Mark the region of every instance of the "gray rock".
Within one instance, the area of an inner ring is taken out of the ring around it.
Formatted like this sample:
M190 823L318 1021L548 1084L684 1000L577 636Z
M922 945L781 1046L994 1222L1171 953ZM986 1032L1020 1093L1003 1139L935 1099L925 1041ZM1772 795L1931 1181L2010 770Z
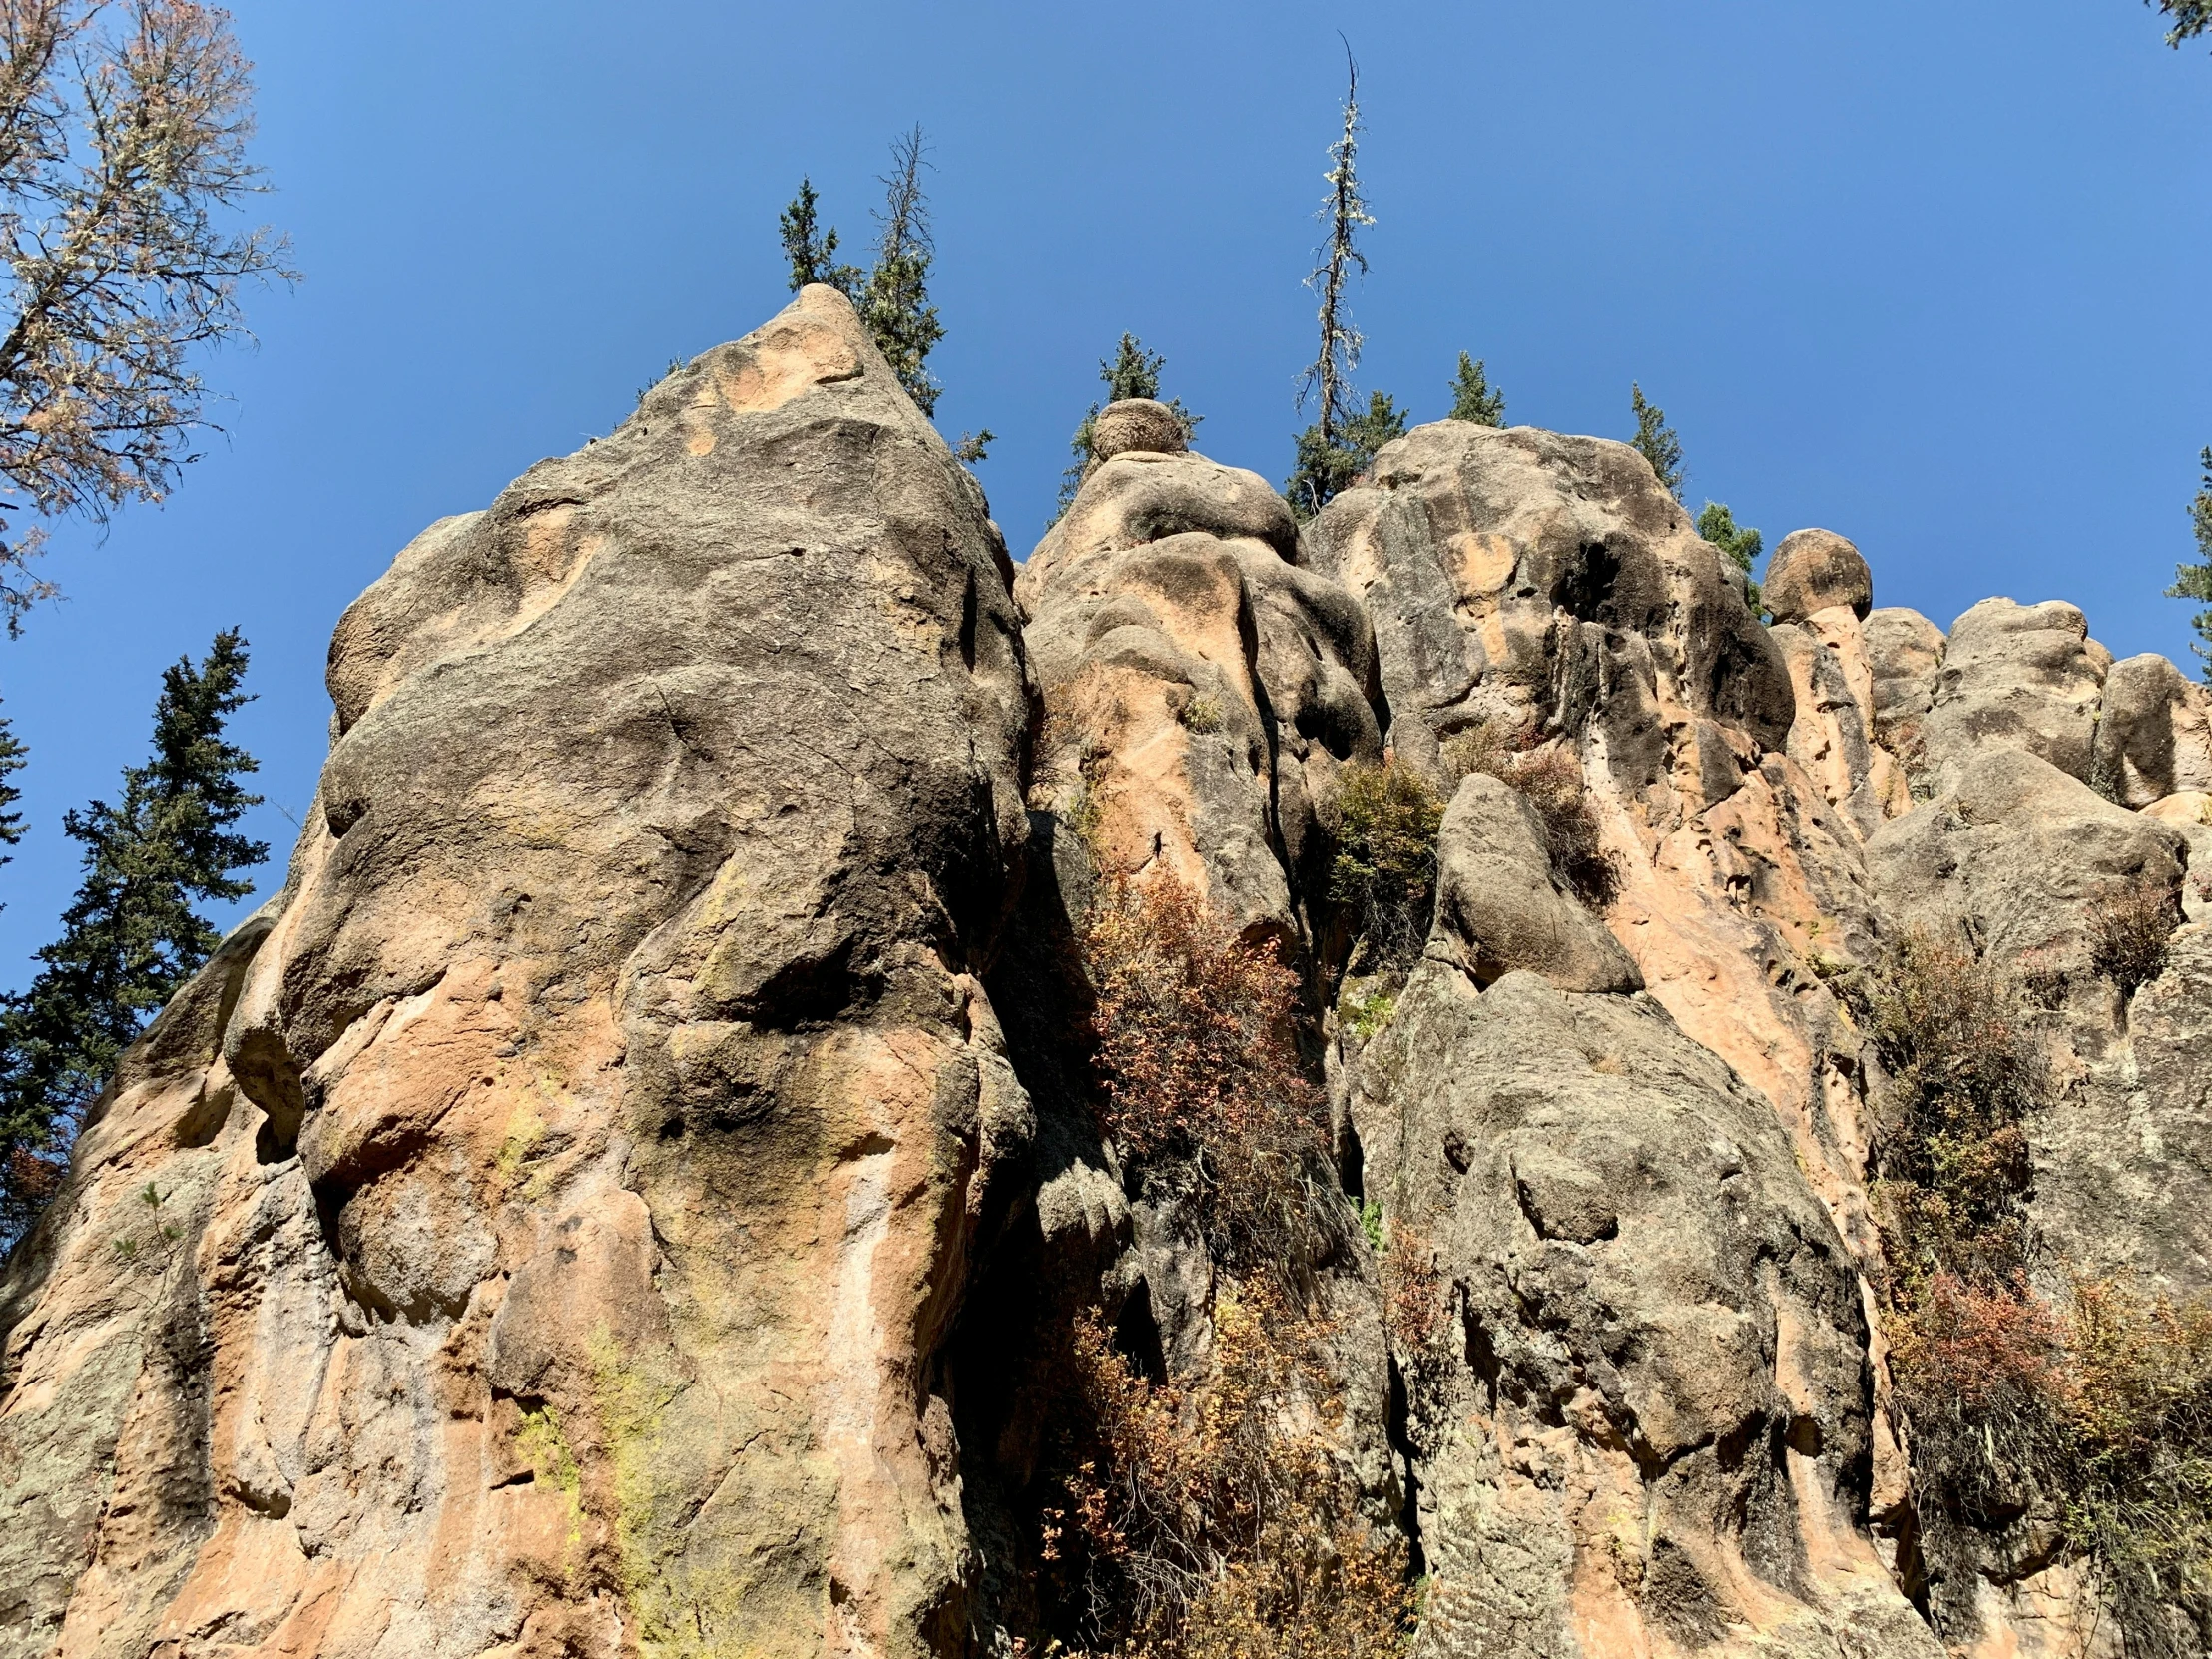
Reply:
M1403 1249L1435 1263L1436 1284L1412 1289L1454 1315L1427 1347L1400 1347L1422 1544L1433 1580L1423 1651L1450 1656L1603 1656L1672 1644L1726 1653L1843 1651L1934 1659L1941 1648L1875 1563L1866 1528L1872 1401L1857 1276L1770 1106L1646 997L1568 995L1527 972L1510 973L1481 993L1455 968L1431 959L1415 970L1392 1022L1364 1053L1354 1104L1371 1182Z
M191 989L192 1033L158 1033L125 1071L174 1053L183 1069L125 1084L85 1139L47 1235L9 1265L0 1530L38 1595L0 1623L0 1654L144 1650L169 1612L241 1649L608 1653L627 1643L780 1649L832 1616L855 1648L922 1653L964 1622L974 1572L947 1394L948 1339L969 1261L1025 1162L1034 1121L980 985L1019 885L1028 829L1020 770L1033 704L1004 550L978 487L903 393L842 295L815 286L761 330L678 369L608 438L526 472L486 511L436 524L346 613L330 652L336 736L285 895L237 982Z
M1446 421L1417 428L1379 452L1369 482L1342 494L1306 529L1304 558L1363 597L1375 625L1395 748L1418 766L1440 771L1439 744L1486 721L1512 729L1581 732L1595 714L1608 734L1607 757L1625 789L1648 790L1669 770L1666 704L1744 731L1759 749L1781 749L1794 714L1789 677L1771 641L1745 605L1743 574L1705 541L1633 448L1604 440Z
M2212 732L2208 732L2207 699L2204 688L2186 679L2170 661L2156 654L2146 654L2115 663L2106 676L2095 738L2090 781L2101 792L2129 808L2142 808L2178 792L2212 790Z
M1998 597L1974 605L1951 626L1930 711L1922 722L1929 765L1940 787L1947 788L1973 758L1999 747L2024 749L2085 783L2090 777L2091 745L2108 657L2088 639L2086 620L2076 607L2054 600L2027 607Z
M1952 790L1882 829L1867 842L1867 863L1885 912L1894 924L1915 926L1969 943L2007 966L2045 976L2093 977L2094 929L2100 906L2142 893L2179 899L2185 841L2173 828L2122 809L2024 749L1997 747L1965 763Z
M1786 536L1772 554L1761 590L1767 608L1778 623L1800 623L1817 611L1847 605L1863 620L1872 611L1873 589L1871 570L1855 545L1840 535L1821 529L1803 529Z
M1916 611L1898 606L1872 610L1865 621L1864 640L1871 673L1873 706L1870 711L1876 739L1902 759L1920 740L1914 735L1933 706L1946 646L1945 636L1936 625Z
M1559 990L1623 993L1642 989L1642 977L1625 950L1553 875L1536 811L1520 794L1493 777L1473 773L1462 780L1444 817L1438 841L1439 893L1436 937L1428 949L1447 953L1481 986L1519 969L1534 971Z

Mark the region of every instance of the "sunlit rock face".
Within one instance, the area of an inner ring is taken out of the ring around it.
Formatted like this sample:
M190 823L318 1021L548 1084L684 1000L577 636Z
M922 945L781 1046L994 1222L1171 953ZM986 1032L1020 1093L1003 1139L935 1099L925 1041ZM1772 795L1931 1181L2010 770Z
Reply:
M1296 973L1293 1050L1331 1112L1296 1280L1319 1316L1328 1489L1426 1580L1416 1655L2075 1655L2107 1625L2078 1564L2033 1554L2033 1522L1921 1515L1876 1308L1885 1262L1870 1189L1895 1097L1841 990L1913 932L1958 944L2029 983L2050 1089L2026 1121L2043 1290L2075 1268L2186 1296L2212 1287L2212 727L2203 690L2155 656L2114 663L2072 605L1985 600L1950 627L1875 602L1875 563L1825 529L1781 540L1762 601L1627 445L1450 421L1412 431L1303 529L1262 476L1200 456L1166 404L1111 404L1070 506L1017 573L975 483L900 390L845 299L816 286L759 331L676 372L616 432L423 533L340 619L329 658L334 744L287 879L135 1046L80 1140L64 1191L0 1278L0 1657L965 1655L1042 1652L1050 1443L1073 1323L1095 1315L1148 1377L1204 1394L1224 1274L1189 1217L1131 1175L1100 1114L1082 920L1096 893L1180 882ZM1363 959L1336 880L1347 777L1388 764L1421 774L1440 811L1431 924L1389 969ZM2136 974L2113 967L2116 916L2163 945Z
M69 1186L6 1279L7 1404L0 1418L0 1652L410 1654L944 1652L962 1627L968 1551L938 1358L998 1176L1023 1149L1030 1114L978 979L1011 902L1027 830L1021 773L1031 694L1002 544L973 482L904 397L841 296L813 287L765 328L672 374L613 436L527 472L486 511L433 525L340 621L329 658L336 740L285 889L173 1006L84 1137Z

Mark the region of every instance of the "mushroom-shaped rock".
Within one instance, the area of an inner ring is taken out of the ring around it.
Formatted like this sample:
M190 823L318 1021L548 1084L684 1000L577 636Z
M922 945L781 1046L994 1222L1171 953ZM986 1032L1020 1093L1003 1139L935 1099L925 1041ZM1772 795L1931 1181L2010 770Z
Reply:
M1761 589L1765 604L1778 623L1797 623L1825 609L1848 606L1863 620L1872 610L1873 587L1871 569L1854 544L1842 536L1824 529L1802 529L1784 538L1773 554Z
M1129 452L1180 454L1188 451L1188 430L1182 417L1166 404L1152 399L1123 399L1109 404L1095 417L1092 433L1092 453L1102 461Z
M1611 933L1577 901L1553 873L1540 819L1526 797L1492 776L1473 773L1461 781L1443 820L1438 841L1439 897L1436 935L1429 948L1453 958L1478 985L1487 985L1517 969L1533 970L1558 990L1586 992L1630 992L1644 988L1640 971Z

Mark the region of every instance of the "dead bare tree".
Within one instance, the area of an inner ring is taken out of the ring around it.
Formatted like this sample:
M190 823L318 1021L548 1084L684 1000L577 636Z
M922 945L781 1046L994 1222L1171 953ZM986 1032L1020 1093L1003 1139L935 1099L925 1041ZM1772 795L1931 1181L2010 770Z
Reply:
M1351 372L1356 369L1364 339L1346 312L1347 285L1354 265L1365 275L1368 261L1355 245L1357 230L1374 223L1363 199L1357 175L1358 136L1360 132L1356 63L1347 44L1348 85L1342 134L1330 149L1332 168L1326 177L1330 192L1318 217L1329 227L1329 239L1317 252L1317 263L1306 283L1319 294L1320 351L1301 388L1300 407L1308 395L1316 396L1318 436L1324 446L1334 445L1344 423L1352 417Z
M28 508L41 519L76 513L99 521L132 498L160 502L192 459L191 433L209 426L194 350L245 336L238 291L246 279L293 280L284 240L267 228L240 230L229 223L246 198L267 188L245 151L253 130L250 74L225 12L192 0L0 0L0 251L13 278L6 332L0 339L0 512ZM30 572L45 530L0 528L0 614L14 635L31 605L56 591Z

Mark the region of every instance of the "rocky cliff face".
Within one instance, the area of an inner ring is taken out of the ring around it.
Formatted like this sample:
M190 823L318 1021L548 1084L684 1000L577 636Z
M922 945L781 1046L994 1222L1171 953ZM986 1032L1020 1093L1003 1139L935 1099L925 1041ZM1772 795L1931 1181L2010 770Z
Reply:
M0 1655L1007 1655L1109 1636L1071 1540L1137 1584L1098 1526L1116 1500L1069 1446L1119 1444L1133 1488L1180 1435L1298 1479L1270 1504L1328 1517L1312 1536L1248 1516L1263 1549L1301 1538L1300 1606L1253 1617L1341 1632L1344 1585L1423 1580L1393 1650L1442 1655L2084 1653L2116 1651L2109 1582L2038 1529L2046 1492L1965 1513L1943 1496L1895 1390L1889 1319L1901 1266L1880 1188L1905 1089L1857 990L1911 939L1937 939L2032 990L2039 1090L2021 1125L2040 1290L2099 1273L2183 1298L2212 1290L2212 900L2193 871L2212 846L2212 724L2203 693L2158 657L2114 663L2070 605L1985 601L1948 630L1874 602L1867 562L1829 531L1782 542L1755 618L1742 581L1625 445L1449 422L1412 431L1303 530L1262 478L1197 456L1170 410L1115 404L1075 503L1016 573L975 483L903 396L841 297L814 287L763 329L672 374L619 431L425 532L342 618L330 648L333 748L287 880L135 1047L79 1141L69 1182L0 1278ZM1255 1037L1315 1136L1279 1261L1256 1265L1207 1226L1207 1126L1161 1153L1128 1140L1093 916L1167 893L1218 919L1220 953L1289 970L1280 1028ZM1414 937L1385 949L1345 885L1361 801L1406 777L1440 809ZM1205 1587L1257 1582L1224 1525L1182 1514L1146 1523L1190 1548L1148 1593L1226 1620ZM1300 1333L1236 1433L1212 1441L1257 1304Z

